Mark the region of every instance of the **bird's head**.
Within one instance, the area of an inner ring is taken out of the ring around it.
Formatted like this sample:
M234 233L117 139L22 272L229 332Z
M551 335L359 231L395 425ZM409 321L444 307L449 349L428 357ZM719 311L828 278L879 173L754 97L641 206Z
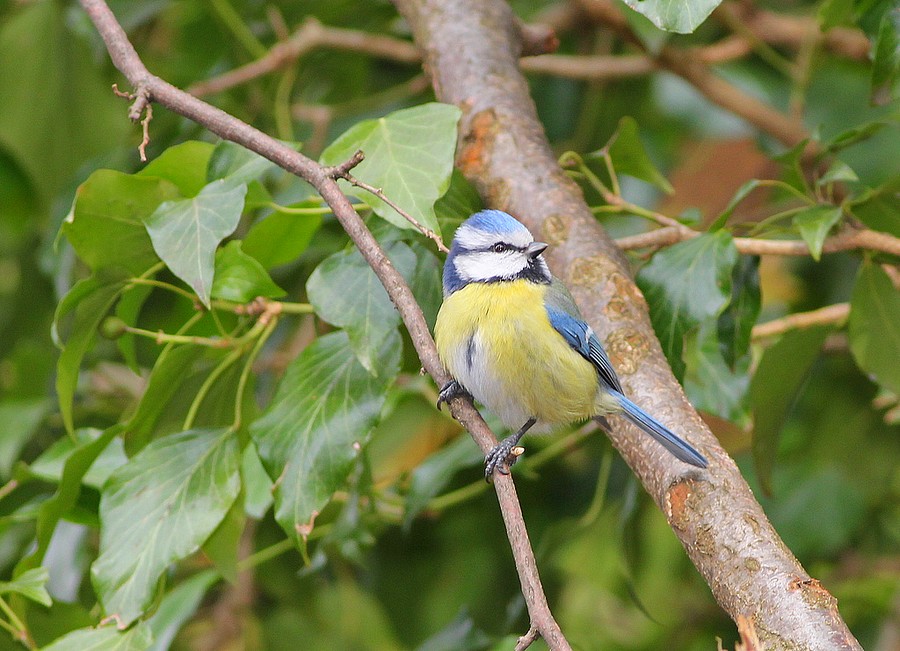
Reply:
M445 297L471 283L491 283L524 279L533 282L547 284L551 283L551 274L541 254L547 248L547 244L535 241L529 230L509 214L496 210L484 210L473 215L460 225L456 232L444 268L443 282Z

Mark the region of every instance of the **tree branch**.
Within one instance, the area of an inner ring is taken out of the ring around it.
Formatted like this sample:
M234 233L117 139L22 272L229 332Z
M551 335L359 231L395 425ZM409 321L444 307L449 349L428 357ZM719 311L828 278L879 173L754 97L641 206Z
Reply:
M900 239L890 234L863 228L846 228L845 230L826 239L822 248L822 253L831 253L859 249L865 249L900 256ZM618 238L615 242L623 250L629 250L667 246L696 237L703 233L682 225L661 228L635 235ZM745 237L737 237L733 240L738 252L747 255L809 256L810 252L808 245L803 240L776 240Z
M846 322L850 312L850 303L839 303L808 312L791 314L781 318L753 326L751 337L755 341L780 335L791 330L809 328L817 325L840 324Z
M103 39L115 66L126 76L138 95L163 105L175 112L194 121L221 137L242 145L310 183L318 191L382 283L401 316L424 368L440 387L450 380L439 359L435 345L422 312L403 277L394 267L327 169L251 126L152 75L145 67L112 12L103 0L79 0ZM552 649L570 649L549 610L511 476L497 475L494 484L526 600L533 622ZM498 442L473 405L464 398L454 398L450 404L452 414L471 434L484 453L488 452Z
M860 649L840 617L834 598L807 574L777 535L734 464L688 402L667 363L650 325L644 300L632 280L624 256L592 216L575 184L560 169L541 127L527 84L518 69L516 35L509 6L498 0L395 0L422 51L438 97L463 108L457 163L466 176L476 184L487 204L510 211L552 247L546 253L551 266L568 285L597 333L601 336L624 382L637 401L698 447L711 462L707 472L689 470L617 419L610 438L662 510L676 535L710 586L719 604L735 619L747 617L768 649Z

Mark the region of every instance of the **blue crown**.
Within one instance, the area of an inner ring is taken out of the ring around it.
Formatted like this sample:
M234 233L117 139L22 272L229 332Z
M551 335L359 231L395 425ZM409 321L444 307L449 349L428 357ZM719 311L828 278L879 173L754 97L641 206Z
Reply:
M507 213L499 210L490 209L481 211L472 215L465 223L474 228L486 232L499 234L508 233L519 230L527 230L523 224Z

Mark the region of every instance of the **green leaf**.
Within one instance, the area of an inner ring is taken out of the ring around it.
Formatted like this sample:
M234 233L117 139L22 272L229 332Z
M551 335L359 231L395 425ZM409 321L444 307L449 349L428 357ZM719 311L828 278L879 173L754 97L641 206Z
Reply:
M173 346L167 348L159 355L148 379L146 387L137 408L125 426L125 436L129 452L135 452L143 448L151 438L160 419L172 399L183 387L195 363L203 357L204 352L200 346Z
M39 508L36 523L36 546L33 552L20 561L16 569L17 573L33 568L42 563L54 531L60 519L69 514L75 506L81 493L82 483L89 470L115 437L121 432L121 426L116 425L97 435L78 436L77 445L66 458L58 482L57 490L50 499L43 502Z
M0 401L0 478L7 479L14 463L18 460L21 450L31 437L46 415L50 405L47 398L11 398Z
M718 215L709 229L712 232L718 231L725 225L739 203L751 193L755 189L760 186L761 181L757 179L751 179L741 185L724 210Z
M793 224L797 229L809 248L811 255L815 261L819 261L821 257L822 247L829 232L835 226L842 216L842 208L830 205L817 205L803 210L795 214L793 218Z
M656 254L648 265L643 268L638 276L638 283L647 300L654 328L673 371L679 379L683 377L685 368L682 353L685 335L706 321L717 319L730 300L732 291L732 270L738 259L737 251L729 234L722 230L713 233L708 233L673 246Z
M435 213L440 226L440 230L446 243L450 242L457 227L471 215L483 209L483 203L480 196L475 188L458 169L453 169L450 185L446 193L438 199L434 206Z
M246 185L234 186L225 181L217 181L206 185L196 197L163 203L144 221L155 251L173 273L193 288L204 305L208 307L213 280L215 251L221 241L235 230L239 222L246 193Z
M12 593L19 594L33 601L49 607L52 602L51 598L45 587L49 577L48 571L43 567L36 567L20 574L13 580L8 582L4 581L0 581L0 594L7 594Z
M132 285L121 296L115 307L115 315L125 323L129 325L136 325L141 311L146 300L154 288L148 285ZM125 332L116 339L116 344L129 368L138 376L141 372L137 358L136 342L137 336L131 333Z
M80 258L94 271L106 267L121 267L139 276L159 260L143 223L163 202L180 197L175 185L163 179L128 175L110 170L97 170L78 188L72 209L61 229Z
M224 579L233 584L237 581L239 542L245 528L246 520L242 496L240 494L218 526L202 546L202 551L212 562L218 572Z
M872 87L871 100L874 105L883 105L887 104L896 98L898 93L898 81L900 70L900 13L895 4L893 10L885 11L880 24L874 46L872 73Z
M43 647L42 651L146 651L152 643L152 634L148 624L141 623L126 631L120 631L114 626L106 626L99 628L89 628L73 631L56 640L47 646Z
M248 183L258 179L269 170L278 168L274 163L238 144L228 141L221 141L214 147L206 169L205 183L227 178L232 184Z
M869 138L887 126L893 126L894 123L886 120L875 119L852 127L841 132L830 139L825 145L826 152L835 153L856 144Z
M849 331L851 352L860 368L878 383L896 395L900 395L900 313L900 295L885 272L877 264L867 261L861 266L851 300L851 309L849 319Z
M727 306L718 318L717 331L719 346L725 363L731 368L749 352L752 329L756 322L760 311L761 299L758 256L740 256L732 271L732 288L731 297Z
M286 292L276 285L261 264L254 258L243 252L240 241L231 241L216 252L214 280L211 291L211 297L242 303L247 303L258 297L276 298L284 296Z
M164 179L177 186L182 197L195 197L207 184L205 171L215 148L209 143L197 141L188 141L169 147L137 173L137 177L154 177Z
M686 366L684 381L684 388L692 404L698 409L742 425L747 424L749 419L748 402L748 392L750 384L749 372L751 360L749 355L744 355L730 362L723 357L723 347L716 330L715 324L706 321L701 327L696 337L687 337L684 355Z
M66 478L65 472L66 464L78 452L89 448L89 453L78 460L79 465L86 464L86 470L78 473L78 479L82 484L99 490L115 469L127 463L128 458L125 454L122 439L115 436L115 430L110 435L110 429L105 432L92 428L81 428L75 431L74 437L61 437L28 466L30 475L49 482L60 483ZM102 436L108 444L94 444Z
M280 212L275 212L252 225L243 241L243 251L253 257L267 269L293 261L306 250L313 236L322 224L322 217L318 215L297 215ZM298 205L311 207L320 205L319 201L309 200Z
M625 4L635 11L645 16L658 27L666 31L681 33L692 33L723 0L624 0Z
M71 309L75 312L71 328L72 334L66 341L57 363L56 388L63 422L69 432L74 430L72 406L81 361L95 339L96 329L125 287L125 276L118 271L108 271L80 281L69 292L77 297L77 302L63 300L58 307L54 320L57 330L61 318Z
M244 509L248 516L257 519L261 519L272 505L273 501L272 494L273 484L264 467L254 444L250 442L244 449L242 455L241 475L243 488L245 492L244 501Z
M754 424L752 451L757 474L764 492L771 493L772 470L777 453L781 430L812 366L818 356L826 337L831 331L832 327L815 327L790 331L764 352L751 382L750 393Z
M625 174L649 183L669 194L673 193L674 189L669 182L659 171L651 160L640 138L638 124L633 118L626 116L620 119L617 129L606 146L614 168L617 174ZM597 159L600 155L596 152L586 155L587 159Z
M900 183L896 181L871 189L867 189L851 202L850 207L852 214L872 229L889 233L900 238L900 188Z
M379 375L382 371L376 365L386 341L392 338L400 322L400 316L374 272L356 248L352 248L332 255L324 260L312 273L307 283L307 291L310 302L320 317L332 324L344 328L359 361L372 375ZM404 242L396 241L384 246L384 251L398 271L407 279L411 277L416 267L416 256Z
M193 616L209 589L219 578L215 570L205 570L187 579L171 590L163 597L155 613L147 622L152 633L153 644L149 647L149 651L168 651L174 638L182 626Z
M384 191L385 195L429 229L439 233L439 226L433 208L435 202L447 189L450 182L457 136L456 126L461 114L458 108L447 104L429 103L420 106L397 111L379 119L360 122L344 133L322 153L321 162L326 165L334 165L346 161L358 150L365 152L365 160L351 171L353 176ZM379 215L399 227L410 229L415 228L388 205L369 193L341 182L345 191L367 204Z
M219 525L239 493L240 483L238 470L240 457L236 437L232 431L224 429L190 430L153 441L125 465L114 472L104 487L100 506L101 528L100 553L91 570L94 587L107 615L116 615L122 624L128 624L141 615L152 601L156 585L168 565L196 551Z
M834 159L824 174L817 181L816 185L820 187L836 182L855 182L859 180L855 172L845 163L838 159Z
M385 401L385 392L399 369L400 337L396 331L382 346L376 365L380 371L377 377L372 376L358 362L345 332L339 331L318 338L291 363L279 385L275 396L262 416L251 425L250 431L262 459L271 477L276 478L275 499L275 518L298 545L302 545L316 516L330 499L334 491L344 485Z

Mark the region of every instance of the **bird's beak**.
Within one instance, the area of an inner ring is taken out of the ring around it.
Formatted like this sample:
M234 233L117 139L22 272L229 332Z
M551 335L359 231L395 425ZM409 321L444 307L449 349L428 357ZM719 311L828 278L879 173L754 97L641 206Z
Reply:
M548 248L548 244L541 242L532 242L526 247L525 252L528 257L532 259L536 258L539 255Z

